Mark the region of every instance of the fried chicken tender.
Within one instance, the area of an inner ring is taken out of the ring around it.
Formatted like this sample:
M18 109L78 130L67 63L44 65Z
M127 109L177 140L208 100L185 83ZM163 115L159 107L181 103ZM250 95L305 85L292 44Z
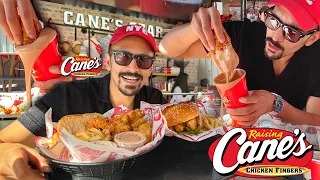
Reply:
M190 129L194 131L195 129L196 131L197 126L197 122L195 118L192 119L186 122L186 126L190 128Z
M226 40L224 43L220 43L220 42L215 34L214 35L215 45L215 49L214 54L215 52L216 51L221 51L226 49L227 47L228 42L227 39L228 39L227 36L226 32L224 31L223 33Z
M130 120L130 119L128 115L124 114L125 115L120 115L113 118L112 121L120 121L125 124L128 124Z
M121 120L121 118L114 118L113 120L112 118L110 125L108 129L109 129L112 135L114 135L121 132L131 131L132 129L129 124Z
M128 113L129 119L130 117L130 122L131 124L136 122L138 120L144 117L144 115L142 111L138 109L133 111L132 111Z
M89 129L93 128L102 129L109 129L110 127L110 119L106 118L96 118L88 120L87 124L87 128Z
M143 124L148 120L143 119L145 118L141 118L137 120L131 124L131 127L134 129L138 128L141 124Z
M120 126L119 125L114 127L116 128L112 130L111 129L112 134L117 134L123 132L127 132L132 130L130 126L131 125L126 125L124 124Z
M151 141L152 135L152 123L146 120L145 119L145 123L141 124L139 127L134 130L134 131L139 132L145 135L147 140L147 143Z
M103 139L112 140L114 136L115 135L122 132L135 131L139 132L143 134L147 137L148 142L150 142L152 137L152 123L144 119L144 115L142 111L138 109L125 114L123 114L115 117L111 119L107 118L96 118L88 120L86 126L88 131L78 134L78 138L88 141L92 141L99 140Z
M20 24L22 28L23 42L22 46L23 45L25 45L33 43L39 36L40 34L41 28L38 23L34 20L33 21L36 32L36 36L35 39L31 39L27 34L22 22L20 18L19 17Z
M186 126L184 123L180 123L180 124L174 126L174 129L177 131L175 132L180 132L184 131L184 130Z

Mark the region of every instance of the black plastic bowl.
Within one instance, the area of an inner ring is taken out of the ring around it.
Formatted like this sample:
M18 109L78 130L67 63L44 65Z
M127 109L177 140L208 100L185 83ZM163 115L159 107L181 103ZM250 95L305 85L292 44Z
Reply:
M47 159L50 165L53 169L53 174L57 170L71 174L73 180L110 180L114 180L121 179L123 176L125 171L130 170L138 159L146 157L148 152L152 151L154 149L161 143L163 139L160 139L156 145L147 151L140 154L123 159L108 162L92 163L78 163L66 162L53 159L47 156L40 152L43 157Z

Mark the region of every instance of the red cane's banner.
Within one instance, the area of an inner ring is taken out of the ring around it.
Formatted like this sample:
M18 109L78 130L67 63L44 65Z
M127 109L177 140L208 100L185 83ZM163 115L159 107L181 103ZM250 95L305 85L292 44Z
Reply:
M286 131L277 129L265 128L254 128L248 129L236 128L229 131L223 136L214 141L210 147L208 153L210 159L213 163L213 167L215 171L222 175L228 175L233 174L241 176L256 178L262 178L280 176L287 176L307 173L309 171L306 167L310 162L313 156L313 147L306 139L306 135L298 129L294 129L293 133Z
M69 57L63 61L63 62L60 68L60 71L63 76L69 76L82 77L95 76L99 76L102 69L102 62L100 58L92 58L85 56L78 56L74 57Z

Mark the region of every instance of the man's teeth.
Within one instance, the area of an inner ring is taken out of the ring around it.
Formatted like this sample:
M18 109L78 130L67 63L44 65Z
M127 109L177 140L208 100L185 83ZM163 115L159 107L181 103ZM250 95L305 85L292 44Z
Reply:
M131 80L138 80L138 78L130 76L122 76L126 79Z

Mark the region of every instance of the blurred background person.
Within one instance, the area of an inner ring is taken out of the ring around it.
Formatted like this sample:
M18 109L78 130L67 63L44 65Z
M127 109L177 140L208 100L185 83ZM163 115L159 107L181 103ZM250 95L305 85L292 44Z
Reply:
M175 83L173 85L171 92L174 93L188 93L190 92L188 86L188 74L184 73L180 73L176 78ZM179 95L173 95L171 100L169 101L172 103L184 101L188 101L192 99L193 95L185 95L187 96Z

